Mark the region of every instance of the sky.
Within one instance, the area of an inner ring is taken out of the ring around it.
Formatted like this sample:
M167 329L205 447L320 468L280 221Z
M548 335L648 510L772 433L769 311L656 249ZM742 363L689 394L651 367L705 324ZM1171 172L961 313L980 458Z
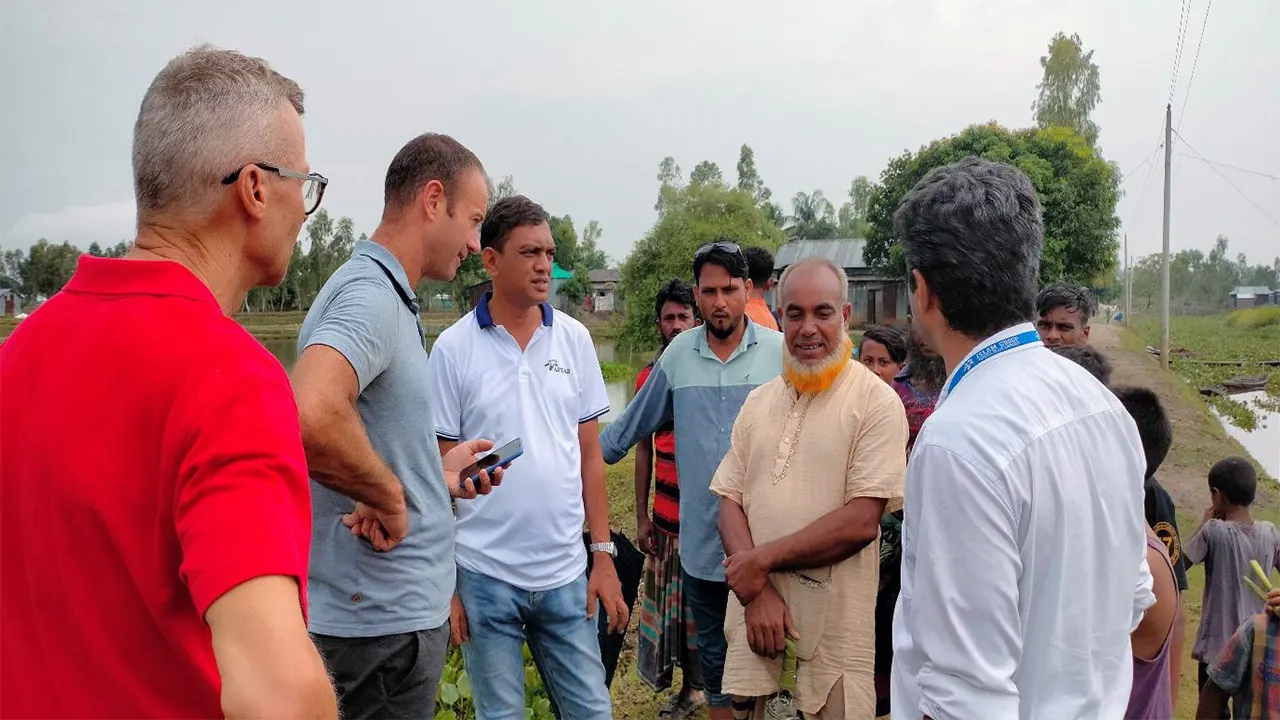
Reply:
M838 0L805 2L647 0L643 3L385 0L375 3L220 0L216 3L139 0L126 2L5 0L0 12L0 248L25 247L40 237L87 246L131 239L135 228L130 155L132 125L147 85L170 58L203 41L263 57L305 89L307 146L311 168L331 178L323 204L333 216L351 216L360 231L372 232L380 215L385 167L404 142L424 131L448 132L476 152L494 180L511 174L519 191L582 226L592 218L603 225L602 247L618 263L653 224L657 165L671 154L687 174L700 160L715 160L732 183L740 144L752 146L760 174L786 209L795 192L821 189L838 207L858 174L877 179L890 158L980 122L1027 127L1041 74L1039 60L1055 32L1079 33L1101 71L1102 101L1092 117L1101 126L1100 149L1126 176L1118 212L1134 259L1161 249L1164 105L1173 97L1174 126L1171 247L1209 249L1219 233L1257 264L1280 256L1280 62L1280 1L1218 1L1190 0L1178 75L1173 74L1184 0Z

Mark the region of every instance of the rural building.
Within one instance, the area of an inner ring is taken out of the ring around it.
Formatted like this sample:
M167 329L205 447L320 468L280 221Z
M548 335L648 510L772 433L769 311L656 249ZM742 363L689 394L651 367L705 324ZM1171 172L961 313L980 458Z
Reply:
M560 292L565 282L573 277L572 273L562 268L558 264L553 262L551 277L549 301L553 307L562 311L568 311L568 301ZM467 287L466 292L470 308L474 309L478 304L482 296L487 292L492 291L492 279L488 279Z
M623 308L616 298L615 291L621 279L619 270L614 269L597 269L588 271L591 287L591 292L584 300L584 308L592 313L611 312L621 312Z
M1267 287L1259 286L1241 286L1233 289L1230 294L1232 308L1246 308L1276 304L1278 291L1274 291Z
M22 313L22 301L16 290L6 287L0 287L0 306L3 316L13 316Z
M863 258L864 238L814 240L800 239L787 242L776 251L774 265L776 280L788 266L808 257L823 257L843 268L849 279L849 299L852 306L850 326L855 327L884 324L905 324L908 309L907 290L904 278L870 268ZM776 306L776 285L770 299L771 305Z

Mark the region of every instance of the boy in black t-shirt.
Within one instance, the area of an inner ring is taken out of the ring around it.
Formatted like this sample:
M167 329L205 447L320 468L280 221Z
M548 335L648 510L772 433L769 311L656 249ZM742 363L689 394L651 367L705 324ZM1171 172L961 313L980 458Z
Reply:
M1137 425L1147 463L1144 487L1145 494L1144 503L1146 519L1149 525L1165 544L1174 568L1179 590L1184 591L1188 588L1176 518L1176 507L1170 495L1160 484L1155 476L1156 471L1167 455L1172 443L1172 428L1157 395L1147 388L1129 387L1120 387L1112 389Z

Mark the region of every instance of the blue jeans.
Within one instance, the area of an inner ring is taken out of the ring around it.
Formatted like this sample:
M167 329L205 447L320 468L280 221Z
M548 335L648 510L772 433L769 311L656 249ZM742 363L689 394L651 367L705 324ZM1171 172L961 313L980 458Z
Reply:
M522 644L526 641L549 695L565 720L595 720L612 718L612 706L600 653L595 621L586 617L587 579L585 573L564 587L531 593L496 579L458 568L457 592L466 612L470 639L461 646L478 718L489 720L524 720L525 701Z
M683 571L683 594L692 613L697 636L697 642L703 686L708 705L712 707L730 707L730 698L721 692L724 667L727 653L727 642L724 632L724 628L729 592L728 583L698 579Z

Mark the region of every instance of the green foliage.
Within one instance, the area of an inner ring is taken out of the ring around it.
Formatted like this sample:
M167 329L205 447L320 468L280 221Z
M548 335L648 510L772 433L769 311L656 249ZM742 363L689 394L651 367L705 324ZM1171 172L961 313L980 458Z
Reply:
M1089 116L1100 100L1100 83L1098 66L1092 61L1093 51L1084 52L1079 34L1073 34L1069 37L1059 31L1049 42L1048 54L1039 58L1043 73L1043 80L1037 87L1039 94L1032 106L1037 126L1041 128L1060 126L1072 129L1092 146L1096 145L1099 129Z
M1233 377L1266 375L1268 379L1265 397L1256 405L1247 405L1229 397L1209 396L1206 401L1243 430L1254 430L1257 422L1257 411L1280 411L1280 369L1257 364L1263 361L1280 359L1280 321L1258 326L1220 316L1184 316L1170 318L1170 349L1187 349L1191 354L1187 357L1173 356L1172 369L1196 390L1217 385ZM1148 345L1159 347L1161 332L1159 316L1143 316L1135 319L1132 326ZM1280 317L1280 308L1256 308L1265 312L1239 311L1241 318ZM1244 361L1242 365L1212 365L1196 361Z
M581 265L573 271L572 277L564 282L559 292L575 305L582 303L592 290L590 280L586 268Z
M465 669L462 654L457 648L450 646L438 689L434 720L475 720L476 716L470 679ZM555 720L551 708L551 703L528 648L525 644L523 650L526 701L524 715L527 720Z
M1275 268L1263 264L1251 265L1244 254L1238 254L1233 261L1228 255L1229 239L1219 235L1208 255L1196 249L1178 251L1170 257L1170 312L1217 312L1229 309L1231 302L1230 292L1237 286L1263 286L1273 288L1280 284L1280 279ZM1132 276L1132 300L1135 311L1151 312L1159 309L1161 294L1161 254L1151 254L1140 259L1129 269Z
M603 233L598 221L592 219L583 229L581 240L579 244L575 268L580 264L585 270L602 269L607 268L610 264L610 259L604 251L598 248L598 242Z
M816 190L812 193L798 192L792 199L793 214L787 219L785 231L787 239L825 239L834 238L841 233L833 204L826 198L821 190Z
M576 267L578 258L578 236L571 217L567 213L564 217L551 216L549 220L550 229L556 246L556 261L562 268L569 269Z
M709 161L702 161L696 165L690 175L689 185L694 186L702 186L720 188L725 187L725 182L721 171L716 163Z
M1265 328L1280 325L1280 305L1243 309L1231 313L1227 318L1227 324L1232 327L1243 328ZM1276 346L1275 353L1280 359L1280 346Z
M972 126L957 135L936 141L914 153L908 152L890 161L870 195L867 219L869 230L863 257L871 264L887 272L905 274L905 265L893 227L893 215L908 191L931 170L973 155L1015 166L1027 173L1039 195L1044 219L1044 243L1040 273L1042 285L1061 279L1091 285L1097 279L1113 273L1119 243L1115 235L1120 222L1114 211L1119 197L1119 177L1117 168L1097 155L1084 139L1068 128L1058 127L1010 131L993 123Z
M606 382L626 381L635 377L635 369L629 364L611 361L600 361L600 365L603 377Z
M841 237L852 238L865 238L868 230L866 218L870 203L871 194L873 186L865 176L858 176L851 184L849 191L849 201L842 205L839 211L839 233Z
M752 196L742 190L719 187L692 185L678 189L669 185L656 224L635 246L623 266L621 284L627 300L627 317L618 343L623 347L638 349L656 346L659 340L652 303L659 286L673 278L681 278L692 283L692 255L699 246L721 237L730 238L741 244L775 249L782 241L782 233ZM669 158L662 163L664 168L675 163Z

